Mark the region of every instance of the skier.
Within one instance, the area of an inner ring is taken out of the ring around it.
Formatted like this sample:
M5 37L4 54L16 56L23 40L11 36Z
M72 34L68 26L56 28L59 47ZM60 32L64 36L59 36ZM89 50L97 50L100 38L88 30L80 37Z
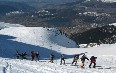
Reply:
M50 62L53 63L53 60L55 56L52 54L50 56Z
M39 61L39 52L37 52L35 53L36 59L37 60Z
M24 53L21 54L22 60L24 59Z
M35 57L35 55L34 51L31 51L31 61L33 61Z
M20 55L18 51L17 51L16 55L17 59L19 59Z
M90 60L86 57L85 53L81 58L81 62L82 62L81 68L84 68L85 59L89 60L88 61Z
M27 56L26 58L27 54L26 51L23 55L23 59L27 59Z
M79 60L79 55L75 55L72 63L73 66L74 61L76 66L77 62L78 58Z
M61 65L63 60L64 62L65 65L65 61L64 58L65 60L64 54L61 54Z
M94 65L93 66L94 69L96 65L96 61L97 57L91 56L90 61L91 59L91 62L89 66L90 69L93 62Z

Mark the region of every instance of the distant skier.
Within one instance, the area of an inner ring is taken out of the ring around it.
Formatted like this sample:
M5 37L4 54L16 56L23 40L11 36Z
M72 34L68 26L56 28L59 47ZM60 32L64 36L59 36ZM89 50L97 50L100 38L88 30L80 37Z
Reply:
M18 51L17 51L16 55L17 59L19 59L20 55Z
M22 59L27 59L26 56L27 56L26 52L24 53L22 53L21 57L22 55Z
M85 59L89 60L88 61L90 60L86 57L85 53L81 58L81 62L82 62L81 68L84 68Z
M55 56L52 54L50 56L50 62L53 63L53 60Z
M90 69L93 62L94 65L93 66L94 69L96 66L96 61L97 57L91 56L90 61L91 59L91 62L89 66Z
M34 51L31 51L31 61L33 61L35 57L35 55Z
M64 54L61 54L61 65L63 60L64 62L65 65L65 61L64 58L65 60Z
M78 58L79 60L79 55L75 55L72 63L73 66L74 61L76 66L77 62Z
M39 52L37 52L35 53L36 59L36 61L39 61Z
M24 59L24 53L21 54L22 59Z

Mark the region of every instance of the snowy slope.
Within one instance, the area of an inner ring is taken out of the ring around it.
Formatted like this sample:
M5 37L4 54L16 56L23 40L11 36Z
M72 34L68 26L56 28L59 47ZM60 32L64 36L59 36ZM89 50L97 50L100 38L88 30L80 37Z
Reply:
M0 29L11 27L25 27L23 25L17 24L13 24L2 22L0 22Z
M87 54L88 58L90 58L90 56L94 54L98 57L97 60L97 65L96 69L91 68L91 69L88 68L89 62L90 61L86 61L85 64L85 69L81 69L79 65L81 64L81 63L80 59L78 62L78 66L71 66L71 63L73 59L71 58L67 58L66 61L66 65L60 65L60 59L57 59L53 62L55 63L49 63L48 60L40 60L40 62L25 60L20 60L10 59L4 58L0 58L0 73L115 73L116 71L116 55L114 53L111 55L112 52L116 51L116 44L112 45L102 45L99 47L93 48L66 48L62 50L62 53L65 52L68 54L75 54L75 53L77 54L82 53L86 51L88 52ZM97 49L101 49L101 52L103 52L99 54L99 52L100 50ZM70 49L71 50L66 50L66 49ZM108 50L111 49L110 51ZM88 49L88 51L86 50ZM94 52L93 50L94 48ZM103 51L102 49L103 48Z
M0 30L0 73L116 73L116 44L101 44L100 46L85 48L76 48L77 46L74 42L66 37L63 33L56 29L52 28L33 27L9 27L11 28L7 28ZM88 67L90 63L91 62L87 61L85 63L85 68L83 69L80 68L81 62L81 60L79 60L77 66L71 66L72 61L75 54L80 54L80 58L84 52L87 56L89 58L93 55L97 57L97 62L96 69L91 68L90 70ZM17 50L20 52L18 53L27 52L28 56L27 58L30 59L30 52L33 51L39 51L40 55L40 61L35 61L15 59L16 57L15 55ZM66 60L66 65L60 65L60 58L59 58L61 53L65 54ZM55 54L55 58L54 63L50 63L49 60L49 56L51 53Z
M76 43L73 41L67 38L64 33L59 31L59 30L52 28L35 27L20 27L14 28L16 27L9 27L11 28L6 28L0 31L0 34L2 34L15 37L17 38L12 40L16 41L21 42L28 44L36 45L36 46L38 45L44 47L46 47L46 45L48 49L48 46L47 44L50 44L52 47L52 44L56 44L56 45L70 48L73 47L71 48L77 47Z

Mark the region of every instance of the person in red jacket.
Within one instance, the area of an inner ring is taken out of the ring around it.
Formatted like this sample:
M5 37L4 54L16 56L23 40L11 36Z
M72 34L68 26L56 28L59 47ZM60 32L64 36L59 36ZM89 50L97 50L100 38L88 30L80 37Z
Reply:
M91 56L90 61L91 59L91 62L89 66L90 69L93 62L94 65L93 66L94 69L96 66L96 61L97 57Z
M25 59L27 59L27 56L26 58L27 54L28 53L24 52L23 57Z
M33 61L35 57L35 55L34 51L31 51L31 61Z

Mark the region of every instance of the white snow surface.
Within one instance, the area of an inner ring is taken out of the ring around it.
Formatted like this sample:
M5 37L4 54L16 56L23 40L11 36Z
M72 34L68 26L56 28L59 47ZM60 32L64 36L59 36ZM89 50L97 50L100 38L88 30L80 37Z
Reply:
M76 48L75 42L67 38L63 33L59 33L59 30L52 28L33 27L9 27L11 28L7 28L0 30L0 73L116 73L116 44L101 44L100 46L84 48ZM80 68L81 62L81 61L79 58L77 65L78 66L71 66L71 64L73 60L73 56L76 54L80 54L80 58L84 52L87 56L89 58L93 55L97 57L96 68L88 68L90 62L86 60L85 63L85 67L84 69ZM39 51L40 55L40 61L30 61L30 52L32 51ZM28 55L27 58L27 60L16 59L16 55L15 55L17 50L21 53L26 51ZM60 65L60 56L61 54L65 54L66 65ZM49 56L51 53L55 54L55 58L54 63L50 63L49 60ZM63 44L60 44L61 43Z

